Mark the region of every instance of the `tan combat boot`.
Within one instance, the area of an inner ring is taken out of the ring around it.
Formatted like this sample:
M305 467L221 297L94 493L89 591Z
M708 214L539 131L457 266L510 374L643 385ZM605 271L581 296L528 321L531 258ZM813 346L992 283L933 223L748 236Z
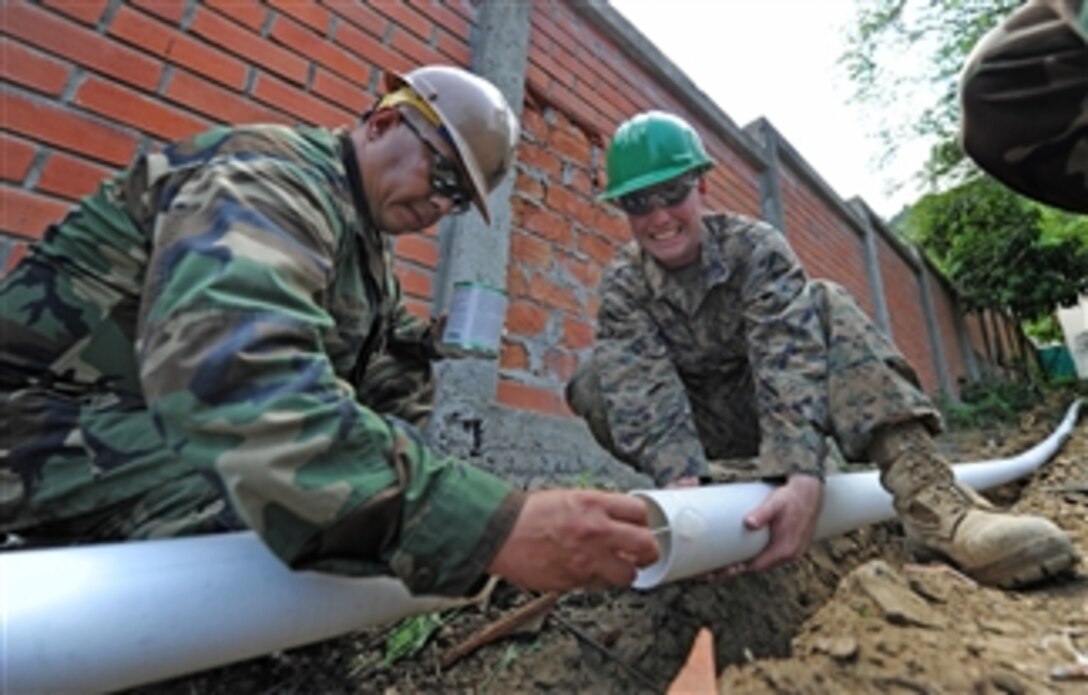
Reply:
M981 583L1006 588L1022 587L1066 570L1077 562L1078 556L1070 538L1054 524L1042 517L1017 515L999 511L971 490L956 483L950 467L935 451L930 434L921 423L911 422L880 429L875 435L868 453L881 469L881 483L893 496L895 508L909 540L930 553L952 562L962 571Z

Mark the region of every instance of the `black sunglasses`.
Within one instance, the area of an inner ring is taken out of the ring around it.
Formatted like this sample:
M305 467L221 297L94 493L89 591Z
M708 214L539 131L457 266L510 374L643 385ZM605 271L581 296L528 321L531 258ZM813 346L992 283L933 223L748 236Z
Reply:
M698 178L694 176L685 176L649 189L639 190L616 198L616 204L627 214L638 216L646 215L658 207L669 208L675 207L685 200L697 183Z
M401 120L416 137L425 145L432 155L432 164L430 176L430 183L434 193L450 200L452 204L452 214L461 214L468 210L472 202L471 197L463 184L455 162L443 154L431 141L427 139L411 121L402 115Z

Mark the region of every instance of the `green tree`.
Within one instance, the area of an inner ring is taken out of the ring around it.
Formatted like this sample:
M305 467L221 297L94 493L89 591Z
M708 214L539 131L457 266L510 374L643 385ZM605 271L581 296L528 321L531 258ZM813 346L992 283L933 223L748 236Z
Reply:
M1006 311L1045 330L1045 317L1051 316L1056 306L1076 303L1079 294L1088 291L1088 217L1070 214L1027 200L988 177L965 156L958 144L958 77L972 49L983 36L1021 5L1023 0L856 0L857 20L847 39L847 47L840 59L854 88L855 103L881 107L882 118L874 120L887 157L894 157L902 143L922 138L933 143L928 161L919 175L934 192L922 198L895 222L896 228L918 243L956 285L968 308ZM902 104L924 104L914 110Z
M925 171L919 173L932 185L958 183L978 173L959 147L956 137L959 119L957 78L969 53L978 40L1020 4L1023 0L856 0L857 22L849 31L846 50L840 58L854 91L853 99L857 104L880 107L881 118L874 120L886 159L894 157L902 143L920 138L933 142ZM920 110L887 107L888 103L901 105L906 101L925 104Z
M1052 210L1014 194L990 177L980 177L946 191L924 196L911 210L904 224L908 235L922 247L953 283L969 310L989 309L1009 312L1021 323L1038 321L1052 314L1055 307L1075 304L1082 293L1088 292L1088 234L1084 233L1085 218Z

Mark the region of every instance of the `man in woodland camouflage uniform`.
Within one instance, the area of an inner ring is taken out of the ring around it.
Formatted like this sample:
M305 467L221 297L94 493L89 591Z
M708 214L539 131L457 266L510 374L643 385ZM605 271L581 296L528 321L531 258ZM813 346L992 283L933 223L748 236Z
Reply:
M474 204L487 219L486 197L509 170L518 134L517 118L494 85L458 68L433 66L386 78L388 92L358 128L348 131L260 126L217 129L138 160L52 227L0 286L0 535L32 545L168 536L251 528L291 567L351 574L395 573L415 592L462 594L473 591L490 571L527 587L543 590L630 584L637 567L655 561L658 552L641 502L620 493L561 490L521 493L481 469L435 455L421 442L412 424L427 416L434 343L432 328L403 311L384 236L419 231Z
M1048 204L1074 212L1088 213L1088 3L1083 0L1030 0L978 43L968 61L961 79L961 139L964 151L991 175L1022 194Z
M605 195L626 212L635 242L619 254L602 283L596 348L568 385L567 396L573 410L584 417L598 441L620 459L650 474L658 485L694 485L708 475L708 460L759 456L754 475L780 484L745 520L750 528L768 527L772 541L754 560L724 569L724 574L765 569L800 556L811 542L822 501L827 436L833 437L848 459L875 461L908 535L921 546L948 559L980 581L1001 586L1022 586L1071 567L1077 557L1068 536L1047 520L996 512L974 493L955 484L950 467L935 453L931 435L941 427L938 412L918 387L913 370L843 289L829 282L808 281L783 234L767 224L732 213L706 214L701 203L711 162L697 133L679 117L648 111L619 126L607 153L608 185Z

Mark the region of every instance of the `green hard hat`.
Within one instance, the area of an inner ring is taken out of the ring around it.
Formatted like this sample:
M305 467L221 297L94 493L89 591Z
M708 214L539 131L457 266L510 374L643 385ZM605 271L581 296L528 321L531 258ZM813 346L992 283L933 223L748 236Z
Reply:
M701 170L714 166L698 134L686 121L672 114L659 111L651 111L638 114L620 125L613 136L607 152L607 187L600 200L610 200L640 189L653 186L694 170Z

